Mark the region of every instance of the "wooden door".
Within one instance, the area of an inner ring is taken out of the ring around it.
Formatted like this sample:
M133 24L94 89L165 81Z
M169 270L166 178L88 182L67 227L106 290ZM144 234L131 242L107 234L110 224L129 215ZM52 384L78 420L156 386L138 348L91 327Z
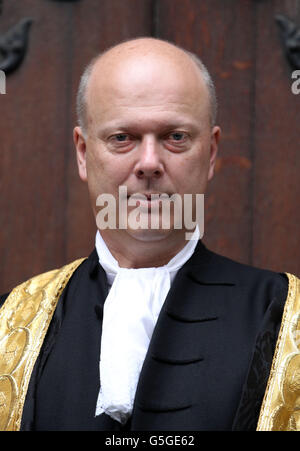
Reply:
M215 79L219 103L218 121L223 131L215 177L206 196L206 218L204 241L211 249L245 263L278 271L288 271L300 275L299 236L300 213L299 198L300 146L299 142L300 96L292 93L292 69L286 57L275 17L278 13L289 18L300 28L300 0L37 0L2 0L0 14L0 47L15 26L25 19L32 21L23 39L19 28L19 36L26 50L20 65L6 75L6 95L0 95L1 162L0 167L0 294L33 275L60 266L78 257L88 255L94 245L95 225L91 211L86 186L78 179L72 133L75 122L75 97L80 76L85 66L94 55L121 40L141 36L152 36L169 40L199 54Z

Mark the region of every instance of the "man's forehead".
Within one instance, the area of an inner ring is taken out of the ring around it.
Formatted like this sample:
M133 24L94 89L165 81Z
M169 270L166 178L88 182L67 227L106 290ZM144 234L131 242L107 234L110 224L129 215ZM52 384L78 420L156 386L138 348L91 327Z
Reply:
M195 67L194 62L190 61L189 65L185 64L181 61L175 58L170 58L158 53L153 52L145 54L123 54L120 58L104 59L97 63L91 75L88 90L88 103L92 102L97 96L114 98L121 101L123 97L131 98L138 102L140 98L143 101L151 100L151 95L165 97L167 102L170 96L182 95L187 97L197 95L203 95L207 89L200 73Z
M163 80L158 76L156 79L151 77L146 80L141 73L141 77L135 76L125 78L122 83L115 82L111 79L109 83L103 82L94 85L94 89L90 91L88 110L88 119L90 123L93 122L115 128L126 129L124 122L129 125L139 122L141 129L152 126L154 130L157 124L161 129L164 123L168 129L171 123L176 127L185 123L201 119L208 116L208 95L201 95L184 82L173 78L173 81L167 78Z

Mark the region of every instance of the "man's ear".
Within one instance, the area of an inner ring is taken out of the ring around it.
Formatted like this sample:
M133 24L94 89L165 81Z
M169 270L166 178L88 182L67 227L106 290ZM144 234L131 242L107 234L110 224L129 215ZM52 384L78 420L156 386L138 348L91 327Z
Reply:
M86 140L82 131L81 127L77 126L76 126L73 131L73 138L76 149L77 162L78 168L79 177L84 181L86 182L87 180L86 156Z
M215 165L218 152L218 145L221 133L221 130L219 126L214 126L211 133L211 143L210 156L210 160L208 176L208 180L211 180L214 174Z

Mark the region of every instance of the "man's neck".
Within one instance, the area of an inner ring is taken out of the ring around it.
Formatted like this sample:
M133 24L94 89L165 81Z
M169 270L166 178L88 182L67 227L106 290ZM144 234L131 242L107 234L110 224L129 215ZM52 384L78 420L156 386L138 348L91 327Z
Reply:
M117 260L120 267L127 268L138 268L157 267L165 265L186 245L185 235L182 230L175 230L163 236L150 238L144 237L137 238L122 230L101 230L101 235L113 257Z

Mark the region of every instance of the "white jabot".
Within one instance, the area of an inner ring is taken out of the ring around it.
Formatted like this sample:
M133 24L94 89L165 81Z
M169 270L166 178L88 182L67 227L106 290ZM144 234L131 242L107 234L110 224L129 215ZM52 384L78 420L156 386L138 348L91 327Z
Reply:
M112 255L98 231L96 235L96 248L101 266L104 268L111 288L104 304L100 357L100 388L96 408L95 416L105 413L124 425L132 412L133 404L140 372L159 313L177 272L192 255L199 239L199 231L197 227L192 238L179 253L172 258L167 265L161 267L143 268L134 269L120 268L117 261Z

